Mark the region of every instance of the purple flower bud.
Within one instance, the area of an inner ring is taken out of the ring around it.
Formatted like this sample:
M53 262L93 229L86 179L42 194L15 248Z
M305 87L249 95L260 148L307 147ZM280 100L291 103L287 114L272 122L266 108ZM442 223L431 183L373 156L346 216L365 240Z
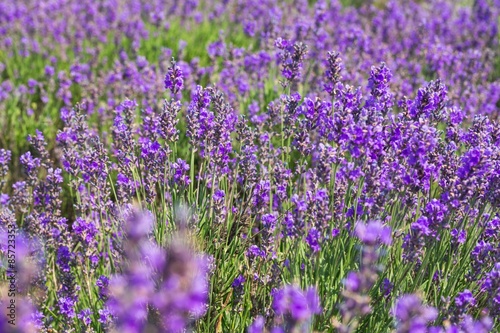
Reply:
M171 64L165 77L164 83L165 85L165 89L169 89L173 95L177 95L178 92L182 90L184 81L183 80L183 74L181 69L176 63L174 59L172 59Z

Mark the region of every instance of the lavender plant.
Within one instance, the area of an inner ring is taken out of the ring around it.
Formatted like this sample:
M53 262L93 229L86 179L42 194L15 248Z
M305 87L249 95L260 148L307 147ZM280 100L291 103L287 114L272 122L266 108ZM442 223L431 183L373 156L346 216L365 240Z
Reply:
M0 278L1 332L495 332L500 329L500 211L500 165L498 1L478 0L469 5L446 1L370 1L351 7L336 1L201 1L21 1L0 1L0 127Z

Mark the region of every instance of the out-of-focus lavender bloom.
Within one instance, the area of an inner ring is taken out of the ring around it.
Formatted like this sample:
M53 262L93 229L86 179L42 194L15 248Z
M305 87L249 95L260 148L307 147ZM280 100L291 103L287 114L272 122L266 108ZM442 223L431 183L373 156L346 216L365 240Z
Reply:
M263 317L259 315L249 327L248 326L247 333L263 333L264 331L265 325L265 321Z
M2 312L6 315L0 324L0 331L5 332L39 332L43 326L43 314L37 310L37 308L30 296L30 291L37 290L42 290L44 281L42 270L44 261L42 244L35 238L31 238L25 234L23 230L17 228L15 220L8 216L8 211L0 208L0 259L5 265L0 265L0 269L5 272L6 279L0 283L0 305L6 310Z
M294 285L288 285L280 289L272 291L273 299L272 308L278 317L275 317L272 328L270 328L270 332L305 332L310 330L314 315L321 313L322 309L320 304L320 300L315 287L310 287L305 291ZM258 316L252 324L247 329L248 332L264 332L265 328L265 321L262 316Z
M208 55L212 58L220 57L224 56L227 50L226 49L226 45L221 38L219 40L208 45L207 50Z
M165 77L164 83L165 85L165 89L169 89L174 97L176 95L182 90L184 84L183 77L183 73L181 69L176 63L174 59L172 59L171 64Z
M8 308L11 304L10 300L13 298L0 297L0 305L8 310L4 312L6 316L0 323L0 332L6 332L39 333L43 328L43 319L44 317L42 313L38 311L30 299L25 297L20 297L18 296L15 301L15 306L14 311L11 312ZM10 313L13 316L9 316Z
M152 303L158 310L167 329L173 332L181 332L189 325L191 318L195 319L204 315L206 311L206 303L208 295L208 284L207 280L208 268L208 264L205 258L196 255L187 248L176 243L167 250L167 260L162 272L160 272L160 288L156 294L152 297Z
M452 333L456 332L465 333L487 333L492 332L493 322L491 318L487 316L485 316L477 320L468 315L466 315L463 320L459 323L455 325L451 325L446 331L446 333Z
M351 332L357 327L352 322L353 319L358 319L370 313L371 311L369 291L373 286L378 276L378 271L376 264L379 257L378 247L384 244L389 245L392 241L390 227L383 226L380 221L371 221L366 224L358 222L355 231L358 238L363 244L360 268L358 272L349 272L344 281L345 288L342 293L343 301L340 306L340 310L342 321L336 324L340 332Z
M309 289L304 292L295 286L289 285L291 286L286 286L282 289L274 293L273 308L276 314L287 317L289 315L292 322L290 327L293 327L297 323L306 322L310 320L314 314L318 314L322 311L319 302L319 298L314 288Z
M115 318L115 326L117 331L143 332L148 322L157 327L162 327L171 332L181 332L189 326L192 320L203 316L206 310L207 290L208 285L207 278L209 264L205 257L195 254L179 239L174 241L165 251L149 240L148 236L152 226L153 218L150 213L137 211L132 208L127 217L125 242L124 247L128 263L121 275L117 275L110 279L107 306ZM158 315L157 319L151 316L147 308L153 308ZM105 290L106 279L101 278L99 282Z
M496 263L492 270L486 276L482 285L482 290L487 293L488 297L487 303L490 314L493 318L497 318L500 314L500 263Z
M37 238L33 238L27 235L22 229L18 229L15 221L15 217L9 213L7 209L0 209L0 258L5 260L5 269L8 282L10 281L9 276L13 276L15 280L16 291L23 294L27 294L30 289L39 287L40 279L40 271L44 266L44 256L42 244ZM12 260L13 248L15 251L14 263Z
M356 235L364 244L372 246L379 244L379 242L386 245L390 245L392 241L392 237L391 228L383 225L380 221L372 221L367 224L361 223L356 223Z
M429 324L437 318L438 313L435 308L424 305L419 297L415 295L410 294L408 295L404 295L397 299L393 314L397 321L396 331L399 333L421 332L425 332L429 326Z
M55 72L55 71L54 67L53 67L49 65L48 64L45 68L44 72L47 77L51 77L54 76Z

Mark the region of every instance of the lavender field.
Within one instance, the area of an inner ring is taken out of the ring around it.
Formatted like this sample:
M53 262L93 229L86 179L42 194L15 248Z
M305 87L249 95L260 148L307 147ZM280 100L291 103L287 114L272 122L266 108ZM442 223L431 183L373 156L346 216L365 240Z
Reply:
M362 333L500 333L500 0L185 0L0 0L0 332L87 333L207 333L292 333L315 332Z

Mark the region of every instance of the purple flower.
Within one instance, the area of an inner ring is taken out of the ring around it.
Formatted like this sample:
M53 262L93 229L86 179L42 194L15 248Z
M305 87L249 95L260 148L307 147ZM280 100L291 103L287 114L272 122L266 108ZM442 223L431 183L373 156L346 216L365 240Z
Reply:
M214 194L213 196L213 200L216 201L220 201L224 200L225 194L223 190L217 189Z
M41 162L40 158L33 158L30 152L28 152L20 156L20 161L23 165L25 167L26 171L29 175L38 168L40 167Z
M361 285L361 281L360 277L357 273L353 272L349 272L344 282L346 289L350 291L357 292L360 290Z
M60 313L70 319L74 318L76 315L75 310L75 306L76 300L71 297L62 296L64 297L59 297L58 304L59 309Z
M126 227L127 237L130 241L139 243L143 241L148 235L150 233L153 226L153 216L149 211L145 211L131 210L125 215L126 221Z
M247 333L263 333L264 331L265 326L265 321L263 317L259 315L249 327L248 326Z
M86 326L90 325L92 321L90 316L92 315L92 311L88 308L87 308L85 309L84 309L77 315L78 319L82 320Z
M72 262L74 255L66 246L61 246L58 248L57 255L57 264L60 269L64 272L70 272L70 263Z
M369 81L368 87L371 91L371 95L366 104L366 107L375 109L383 114L387 114L393 104L392 100L393 96L389 89L389 83L392 77L392 73L384 62L378 67L372 67L371 73Z
M55 70L54 67L50 66L51 65L47 65L45 68L45 72L44 70L46 76L50 78L51 77L55 74Z
M207 257L194 253L185 245L186 241L177 236L165 249L159 246L148 237L153 217L149 212L144 212L131 208L129 213L125 216L127 224L127 237L122 240L127 263L123 268L122 273L111 278L109 282L109 286L106 291L107 280L104 276L99 279L101 298L107 298L106 305L116 319L115 323L118 329L122 330L131 329L138 332L143 331L150 320L148 308L156 308L159 321L154 324L170 332L182 332L193 320L205 315L208 292L207 274L213 265Z
M467 238L467 234L465 230L461 230L453 229L452 231L451 229L450 235L451 235L453 240L458 244L463 244L465 243Z
M251 245L247 251L247 256L251 258L256 257L260 257L265 258L266 256L266 252L258 247L257 245Z
M261 220L264 227L269 230L271 231L275 229L276 223L277 220L275 215L273 214L266 214L264 215L263 215Z
M172 59L171 64L165 77L164 83L165 85L165 89L169 89L173 95L175 95L180 91L182 90L183 86L183 73L180 67L176 65L176 63L174 59Z
M175 332L183 330L193 318L199 318L205 314L208 294L208 284L207 277L209 270L209 258L197 255L183 245L174 243L167 251L167 259L160 277L160 288L156 294L152 297L152 303L158 309L163 320L163 324L166 325L167 329Z
M95 241L95 238L97 234L98 230L96 226L93 222L94 221L88 221L81 218L77 218L73 225L73 229L76 235L77 235L88 245Z
M424 216L422 216L415 222L411 225L411 229L417 231L426 236L432 236L434 235L434 231L430 228L430 222L428 218Z
M311 320L313 315L321 313L320 301L315 288L313 286L304 292L300 288L290 285L286 286L274 293L273 304L273 308L277 315L281 315L284 316L289 315L294 322L302 323Z
M222 40L218 40L218 41L212 43L208 45L207 50L208 55L212 58L221 57L225 56L226 50L226 45Z
M0 165L4 166L5 165L10 161L11 157L11 153L9 150L1 149L0 150Z
M394 285L389 279L385 278L384 278L380 287L385 297L389 297L394 287Z
M285 87L290 85L290 84L301 76L301 70L303 65L303 61L307 53L307 46L304 44L299 42L299 43L292 44L288 41L282 38L278 38L275 42L275 46L280 50L277 55L278 60L281 65L281 72L283 76L286 80L281 84Z
M475 306L476 304L476 300L472 294L470 290L464 290L463 292L459 293L455 299L455 304L457 307L464 308L467 306Z
M314 253L319 252L321 248L320 243L319 244L321 235L319 231L315 228L311 228L306 238L306 241L310 248Z
M339 91L337 89L337 84L341 81L342 60L339 53L332 52L328 52L327 63L328 67L325 73L326 82L324 87L326 92L328 92L331 96L335 96L339 95Z
M471 333L487 333L492 332L493 322L491 318L487 316L482 317L478 320L474 320L470 315L466 315L460 323L454 327L455 331L452 330L446 331L452 333L456 332Z
M393 313L397 321L396 332L401 333L426 332L430 323L436 319L438 314L435 308L423 305L422 302L418 296L410 294L401 296L396 302L396 304Z
M98 321L103 324L106 324L111 321L112 315L108 308L98 309L99 318Z
M413 119L417 119L420 117L431 118L438 120L442 118L441 112L447 99L447 90L444 84L439 80L429 82L426 86L418 90L417 97L410 108L410 115Z
M482 283L482 291L488 295L487 304L487 308L489 309L490 313L494 318L500 315L500 262L497 262L489 273L487 273Z
M9 195L8 195L4 193L3 193L1 194L0 195L0 205L7 206L9 203L10 199Z
M383 244L390 245L392 241L392 233L390 227L384 225L379 221L371 221L367 224L361 223L356 223L356 235L364 244L369 245L376 245L379 241Z
M232 284L232 287L237 289L242 287L244 283L247 280L241 275L240 275L236 278L235 278Z
M96 285L99 289L99 298L106 300L109 295L109 288L108 290L109 282L109 278L103 275L99 277L96 282Z
M173 178L176 183L180 185L185 186L189 185L191 181L188 174L186 173L190 170L190 166L183 160L179 158L178 158L176 162L172 164L172 165L174 172Z

